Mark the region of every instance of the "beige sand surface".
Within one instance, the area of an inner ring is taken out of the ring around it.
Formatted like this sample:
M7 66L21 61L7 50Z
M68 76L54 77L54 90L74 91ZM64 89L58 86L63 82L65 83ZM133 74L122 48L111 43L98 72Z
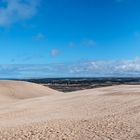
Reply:
M108 87L74 92L68 93L64 93L58 92L42 86L25 82L1 81L0 84L0 100L4 99L5 102L1 102L0 111L0 140L140 140L140 86L133 86L125 85Z
M10 102L14 102L20 100L36 97L39 97L48 95L56 93L58 93L58 92L52 89L36 84L27 82L16 81L12 81L2 80L4 81L0 81L0 105L7 104L7 102L10 103Z

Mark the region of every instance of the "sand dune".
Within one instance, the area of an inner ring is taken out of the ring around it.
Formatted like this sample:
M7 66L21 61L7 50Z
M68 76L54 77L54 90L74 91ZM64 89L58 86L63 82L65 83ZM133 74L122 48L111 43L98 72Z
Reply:
M7 106L0 106L0 140L6 139L15 140L23 139L21 140L139 140L140 138L140 86L132 86L126 85L101 88L74 92L68 93L59 93L54 90L44 87L37 85L21 82L22 83L17 82L5 81L0 83L0 90L4 84L7 88L7 85L12 85L14 92L14 96L20 100L9 103L9 107L7 101ZM23 88L24 92L21 91L22 84L27 86L29 88ZM4 90L6 95L11 96L9 89L7 94L5 90ZM4 93L0 92L0 96L2 97ZM48 95L50 96L43 96Z
M31 98L44 96L56 93L58 93L58 92L52 89L36 84L27 82L19 81L8 81L4 80L6 81L0 81L0 105L7 104L7 102L14 102L20 100Z

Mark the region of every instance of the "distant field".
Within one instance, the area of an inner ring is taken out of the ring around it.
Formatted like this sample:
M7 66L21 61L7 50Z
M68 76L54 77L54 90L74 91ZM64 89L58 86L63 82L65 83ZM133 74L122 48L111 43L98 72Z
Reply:
M29 79L25 81L27 81L35 83L45 85L43 86L47 86L53 89L55 89L59 91L68 92L81 90L88 89L96 88L101 87L117 85L124 84L135 85L139 85L140 83L140 78L119 78L113 77L115 78L53 78L37 79Z

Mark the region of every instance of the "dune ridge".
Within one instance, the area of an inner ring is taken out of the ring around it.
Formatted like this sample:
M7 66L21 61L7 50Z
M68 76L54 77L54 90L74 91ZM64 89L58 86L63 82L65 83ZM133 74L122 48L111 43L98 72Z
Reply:
M21 139L26 140L127 140L139 140L140 138L140 86L128 85L124 85L108 87L79 91L68 93L61 93L54 90L49 89L49 88L24 82L4 81L0 82L0 88L2 88L2 84L7 86L7 84L11 85L16 92L14 93L19 93L19 95L15 94L19 99L19 100L13 102L6 106L0 106L0 139L3 140L4 139L17 140ZM20 87L21 88L22 84L27 86L29 88L24 88L24 92L21 93L20 90L16 90ZM0 91L1 99L4 93ZM24 94L31 94L27 96ZM33 92L28 92L31 90Z

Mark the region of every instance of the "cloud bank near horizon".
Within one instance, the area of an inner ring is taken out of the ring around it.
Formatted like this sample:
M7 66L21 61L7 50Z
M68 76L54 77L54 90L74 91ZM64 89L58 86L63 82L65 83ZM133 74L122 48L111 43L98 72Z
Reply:
M35 65L31 64L25 65L27 64L22 65L18 64L8 65L0 65L0 78L38 78L57 77L114 77L139 77L140 75L140 58L136 58L138 59L130 60L108 61L84 61L72 63L49 64L41 64Z

